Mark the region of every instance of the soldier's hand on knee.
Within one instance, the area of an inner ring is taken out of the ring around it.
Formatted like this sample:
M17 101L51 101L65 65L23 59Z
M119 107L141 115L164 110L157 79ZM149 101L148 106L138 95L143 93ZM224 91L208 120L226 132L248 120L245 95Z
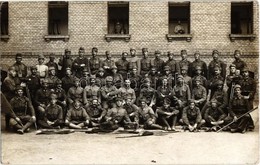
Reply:
M33 116L31 118L33 122L36 122L36 118L37 117Z

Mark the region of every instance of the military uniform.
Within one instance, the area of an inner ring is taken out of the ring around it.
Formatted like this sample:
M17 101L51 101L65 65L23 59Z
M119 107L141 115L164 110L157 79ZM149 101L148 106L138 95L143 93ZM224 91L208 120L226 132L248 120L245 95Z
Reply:
M56 62L52 61L51 60L52 57L54 61L54 57L55 58L53 54L50 55L50 60L45 64L48 68L53 67L55 68L55 72L56 72L58 76L58 70L59 72L58 68L58 64Z
M91 103L89 102L93 100L93 97L97 97L98 98L98 102L101 102L101 98L100 87L95 84L91 84L93 85L89 85L84 88L83 95L84 104L88 105Z
M62 81L62 86L65 91L68 92L68 91L74 84L75 79L76 77L72 75L66 75L61 79ZM70 71L70 68L66 68L69 69Z
M140 60L140 75L144 76L146 73L147 75L150 70L152 66L151 59L147 58L144 59L144 58Z
M72 68L73 72L76 77L81 78L83 76L82 73L84 69L88 70L86 71L89 72L89 62L87 58L85 57L78 57L73 61Z
M214 73L214 69L216 66L221 68L221 75L222 77L226 77L226 64L222 61L218 59L217 60L213 60L209 63L208 68L208 77L209 81L215 74ZM214 53L218 53L217 54L219 53L215 50L212 55L214 55Z
M71 106L72 103L76 100L81 101L79 102L83 103L83 90L85 90L81 87L76 87L74 86L72 87L68 90L67 97L69 105Z
M203 61L199 59L198 60L194 60L190 65L190 72L191 72L190 74L192 77L197 74L195 73L196 71L196 67L199 66L200 66L202 71L202 75L205 77L207 77L208 70L207 68L207 64Z
M163 104L163 102L166 98L169 99L171 95L172 87L167 84L167 85L164 86L164 85L158 87L157 89L157 93L156 100L157 98L156 102L157 104L155 105L159 106L162 106Z
M69 123L78 124L82 123L85 125L83 126L87 126L89 124L85 121L90 121L90 118L86 111L83 107L75 108L73 105L68 111L67 115L66 116L66 120L68 123L69 125Z
M207 108L204 115L204 118L207 123L207 125L212 126L214 126L210 123L212 122L215 122L223 120L227 117L226 115L221 108L218 107L214 108L210 106L210 107Z
M192 125L197 124L198 126L205 122L206 121L203 121L200 111L201 110L197 107L196 106L192 109L191 110L190 106L188 106L184 108L182 114L182 120L184 124L188 126L188 125Z
M102 67L102 63L100 59L97 57L93 58L92 56L89 61L90 71L90 72L92 75L96 74L100 67L101 68Z
M170 68L171 73L174 75L176 73L180 73L180 68L179 64L176 60L172 59L169 58L165 63L165 66L169 66ZM168 52L168 58L170 56L171 52Z
M27 67L24 63L20 62L20 63L17 62L13 64L13 68L14 66L16 73L17 71L17 76L20 78L25 78L27 75ZM18 57L16 54L16 59ZM20 58L22 58L21 55Z
M105 71L105 75L107 76L111 76L112 72L111 74L112 68L114 65L115 67L115 61L111 59L105 59L102 63L102 67L103 67Z
M152 68L153 66L160 75L161 71L162 73L164 68L165 63L164 60L160 59L160 57L156 57L154 57L156 58L152 60ZM155 51L155 55L156 56L156 54L161 54L161 52L159 51Z
M209 88L211 91L211 95L210 97L211 99L214 93L217 89L218 82L219 80L223 82L226 80L220 75L216 75L210 79L209 82Z
M148 105L151 105L151 103L154 104L156 103L156 90L154 88L150 87L148 88L146 87L141 89L139 98L142 99L140 98L145 98L147 101Z
M66 76L65 75L66 69L68 68L72 68L73 62L73 61L70 56L71 55L71 51L67 49L65 51L65 55L60 59L59 60L58 64L62 67L61 69L62 77Z
M35 98L35 94L38 89L40 88L40 80L39 76L35 74L32 74L27 78L31 80L27 82L27 85L31 95L31 98ZM31 70L37 70L37 69L36 67L32 67Z
M120 60L119 58L119 60L115 62L115 64L118 70L118 73L122 75L123 79L127 79L127 74L129 67L128 69L129 63L126 59L121 58Z
M195 100L195 102L196 106L200 108L200 110L201 110L205 103L207 98L207 93L206 88L201 85L197 85L199 86L194 86L192 90L192 94L191 98Z
M21 85L19 84L21 83L18 77L15 77L9 76L5 78L3 84L2 89L1 89L4 94L6 97L9 102L16 94L15 95L15 90L17 85Z

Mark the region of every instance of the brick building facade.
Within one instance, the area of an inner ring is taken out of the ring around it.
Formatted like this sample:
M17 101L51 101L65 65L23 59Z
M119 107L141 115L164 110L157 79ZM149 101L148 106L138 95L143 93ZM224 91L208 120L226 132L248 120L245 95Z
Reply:
M108 42L105 37L108 32L108 1L68 1L68 29L67 40L49 40L45 38L48 37L48 2L27 2L8 2L8 39L0 41L1 64L14 61L14 55L18 52L24 53L24 62L31 66L38 59L34 58L40 53L47 54L53 52L59 55L63 54L66 48L71 49L72 54L76 55L80 46L85 47L86 54L90 54L92 47L96 46L99 50L99 54L104 55L105 50L110 50L112 54L119 55L123 51L129 51L129 48L136 48L139 55L142 47L147 47L152 54L157 49L162 51L165 56L168 50L174 51L177 59L180 59L179 54L181 49L186 49L190 56L196 51L200 51L203 59L208 63L211 59L211 53L214 48L221 52L221 58L229 64L233 61L233 52L237 49L241 50L243 58L250 64L249 66L252 71L258 71L259 35L259 9L258 2L252 1L252 35L247 38L231 41L230 35L231 33L231 9L232 5L231 1L192 1L189 3L190 15L190 33L187 38L191 37L190 41L185 40L173 40L170 42L166 37L169 32L169 4L172 2L162 1L154 1L150 2L144 1L129 1L129 33L130 37L129 41L121 40L112 40ZM194 60L192 55L189 60Z

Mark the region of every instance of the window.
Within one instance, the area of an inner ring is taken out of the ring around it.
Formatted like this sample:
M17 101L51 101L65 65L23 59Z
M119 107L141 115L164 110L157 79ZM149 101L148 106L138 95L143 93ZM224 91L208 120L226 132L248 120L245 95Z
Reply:
M8 40L9 38L9 30L8 25L9 27L8 18L8 2L3 2L2 5L0 1L1 9L1 24L0 22L1 26L1 40Z
M106 40L109 41L112 39L125 39L127 42L130 38L129 31L129 3L127 2L108 2L108 33L106 36Z
M191 37L190 32L190 4L189 2L177 3L171 3L170 1L169 6L169 31L168 40L177 39L177 40L181 39L185 39L188 41L190 41Z
M239 2L241 3L236 2L232 2L231 5L231 35L229 36L236 38L245 38L243 39L249 38L249 39L254 36L253 33L253 2ZM232 38L231 39L232 41Z
M51 1L53 2L48 2L48 36L45 36L45 39L64 39L68 38L68 2L64 2L60 1L56 2L57 1Z

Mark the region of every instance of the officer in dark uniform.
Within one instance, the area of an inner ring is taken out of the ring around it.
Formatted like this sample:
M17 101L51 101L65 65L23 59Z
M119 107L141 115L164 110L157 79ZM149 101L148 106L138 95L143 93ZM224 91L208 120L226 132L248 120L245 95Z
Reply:
M105 52L106 58L102 63L102 66L105 71L105 75L107 76L111 76L112 72L112 67L115 66L115 62L112 58L110 51L107 51Z
M65 91L68 92L69 88L70 88L74 85L74 81L76 77L72 75L72 73L71 68L67 67L69 68L66 68L65 76L61 79L62 81L62 86Z
M66 74L66 69L69 68L67 67L72 68L73 61L71 57L71 51L69 49L65 49L65 55L61 58L59 60L58 64L62 67L61 70L61 75L63 78Z
M74 81L74 86L73 86L68 90L67 97L69 107L72 107L74 102L77 100L82 104L83 102L83 90L84 90L80 85L80 80L77 78L75 78Z
M148 50L147 48L143 48L142 51L143 58L140 60L140 74L141 76L145 76L150 70L152 65L151 60L150 58L149 60L148 54Z
M188 74L190 77L191 75L189 75L190 74L190 68L189 67L191 62L187 59L187 55L188 55L186 50L181 50L181 59L182 57L181 61L179 61L180 70L183 66L187 66L188 68Z
M17 53L16 56L16 61L13 65L13 68L14 66L16 73L17 71L17 77L21 78L25 78L27 75L27 66L23 63L22 62L22 55L21 53Z
M241 71L240 72L246 67L247 67L247 65L242 59L241 61L240 55L241 57L241 52L239 50L235 50L234 55L235 60L231 63L233 64L237 67L235 68Z
M167 53L168 59L165 63L165 67L166 65L170 67L170 70L172 74L173 75L177 73L180 74L180 68L179 63L175 60L174 59L174 54L172 52L168 51Z
M22 87L18 86L16 89L16 91L17 95L13 98L11 99L10 104L15 114L15 118L11 118L10 121L10 125L14 127L19 134L24 134L25 130L26 132L30 126L35 123L36 120L35 113L34 109L31 103L27 97L23 96L23 91Z
M248 99L249 104L249 108L252 109L253 107L253 102L255 97L256 89L256 84L257 84L255 80L253 78L249 77L249 72L248 68L243 68L242 72L241 75L242 73L242 78L239 82L239 84L241 87L241 94L246 98L244 99Z
M79 50L78 54L79 56L73 61L72 70L75 76L79 78L81 78L83 76L82 73L83 69L86 69L89 73L90 68L89 70L89 62L87 58L83 56L85 55L85 49L82 47L80 47Z
M124 80L128 78L127 75L128 70L129 62L126 58L127 55L128 57L128 53L127 52L123 52L121 58L120 60L119 58L119 60L115 62L115 64L118 70L118 73L121 74Z
M40 78L37 74L37 68L34 66L32 66L31 69L31 74L32 75L28 76L28 79L31 81L27 81L27 85L30 93L31 94L31 98L35 98L35 94L38 89L39 89L41 85L40 82Z
M196 51L194 55L195 60L190 64L190 71L192 72L189 74L193 77L195 74L196 76L196 66L200 66L201 68L202 73L200 74L203 75L205 77L207 77L208 70L207 68L207 64L203 61L200 59L200 52L198 51Z
M217 50L213 50L212 54L213 60L209 63L208 68L208 80L210 80L214 75L214 71L215 73L214 69L216 66L220 67L222 72L221 71L221 76L224 77L226 77L226 65L223 61L219 60L219 52Z
M152 60L152 67L156 67L155 68L158 73L159 76L163 71L163 68L165 64L165 62L160 58L161 54L162 53L158 50L156 50L155 53L155 59Z
M100 59L97 57L98 49L95 47L93 47L92 50L92 56L89 61L90 73L91 74L93 75L97 73L98 69L102 67L102 63Z
M132 48L130 50L130 58L128 59L129 63L128 69L131 71L134 69L132 68L137 68L137 73L140 74L140 61L138 57L136 55L136 50Z

